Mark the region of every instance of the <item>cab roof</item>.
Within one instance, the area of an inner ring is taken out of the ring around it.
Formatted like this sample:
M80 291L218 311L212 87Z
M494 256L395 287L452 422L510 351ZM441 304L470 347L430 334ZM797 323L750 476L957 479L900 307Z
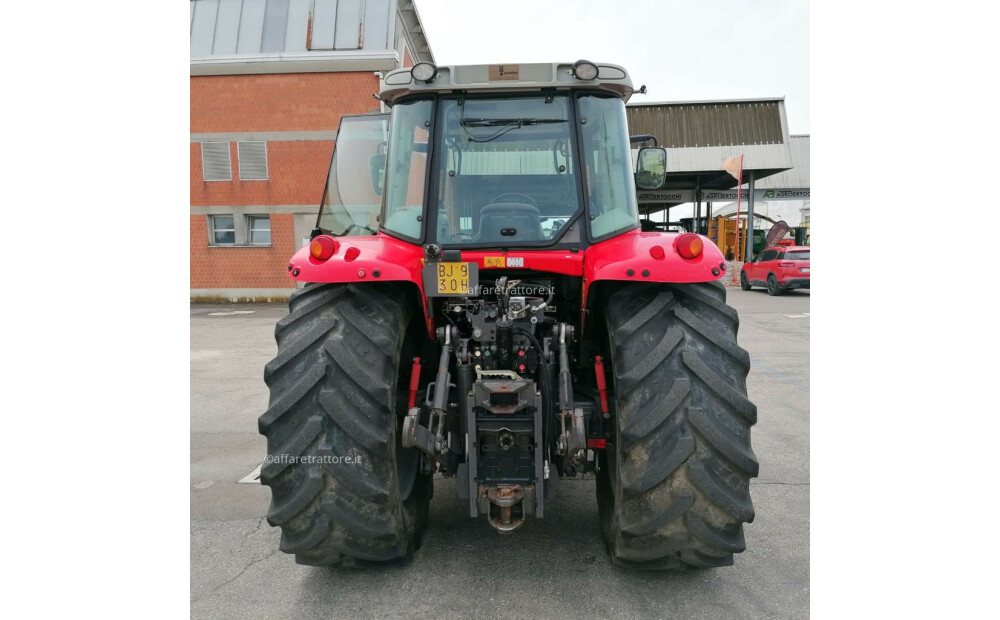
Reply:
M575 77L573 70L574 63L531 63L437 66L435 77L428 83L420 82L412 77L410 68L395 70L385 75L380 95L381 99L390 105L397 99L409 95L422 93L483 92L537 92L544 89L567 90L575 89L604 90L628 100L634 91L633 84L626 70L621 66L603 63L591 63L598 67L598 77L592 80L582 80Z

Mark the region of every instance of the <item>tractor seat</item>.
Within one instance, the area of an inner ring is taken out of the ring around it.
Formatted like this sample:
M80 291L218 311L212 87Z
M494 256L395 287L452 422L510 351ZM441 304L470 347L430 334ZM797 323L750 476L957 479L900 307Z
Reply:
M535 242L543 239L541 227L539 210L533 206L520 203L495 203L482 208L481 217L478 232L474 239L474 243L495 243L503 245L513 245L523 242ZM504 229L517 231L512 235L505 235L501 233Z

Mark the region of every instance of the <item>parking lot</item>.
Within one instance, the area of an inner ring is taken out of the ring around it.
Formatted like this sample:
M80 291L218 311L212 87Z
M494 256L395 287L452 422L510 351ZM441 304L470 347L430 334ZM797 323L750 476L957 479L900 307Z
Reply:
M287 312L284 305L191 305L191 609L194 617L336 617L351 618L414 617L580 617L800 618L809 616L809 385L810 291L794 291L776 298L759 289L747 292L729 286L729 301L741 314L739 342L751 355L753 365L748 380L748 393L758 408L759 423L753 429L753 446L760 463L760 476L750 482L757 517L745 530L747 550L736 556L732 567L680 574L633 572L611 566L600 538L593 480L566 480L546 509L546 519L531 521L512 535L500 536L484 521L467 518L452 480L436 479L429 529L423 546L411 564L373 569L344 570L299 566L291 556L278 551L279 531L265 523L270 491L256 483L239 483L264 459L265 439L257 433L257 418L267 406L268 393L262 377L264 364L277 352L273 337L274 323Z

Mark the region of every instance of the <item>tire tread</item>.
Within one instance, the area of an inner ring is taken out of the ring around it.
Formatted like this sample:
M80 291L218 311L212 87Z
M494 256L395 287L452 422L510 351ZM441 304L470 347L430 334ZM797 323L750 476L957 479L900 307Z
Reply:
M597 480L604 535L614 563L631 568L682 570L732 565L732 556L746 548L742 524L753 521L754 511L749 492L749 479L758 475L759 465L750 444L750 427L757 421L757 408L747 399L745 382L750 366L749 354L736 343L740 317L727 303L725 286L716 282L693 284L623 284L608 297L604 309L615 388L615 411L619 432L617 447L607 455Z

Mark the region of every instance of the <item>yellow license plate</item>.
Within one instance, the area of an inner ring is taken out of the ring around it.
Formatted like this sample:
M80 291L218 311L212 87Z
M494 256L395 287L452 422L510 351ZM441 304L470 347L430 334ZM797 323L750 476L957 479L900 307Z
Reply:
M465 295L470 294L470 270L469 263L459 262L442 262L437 264L437 291L439 294L452 295Z

